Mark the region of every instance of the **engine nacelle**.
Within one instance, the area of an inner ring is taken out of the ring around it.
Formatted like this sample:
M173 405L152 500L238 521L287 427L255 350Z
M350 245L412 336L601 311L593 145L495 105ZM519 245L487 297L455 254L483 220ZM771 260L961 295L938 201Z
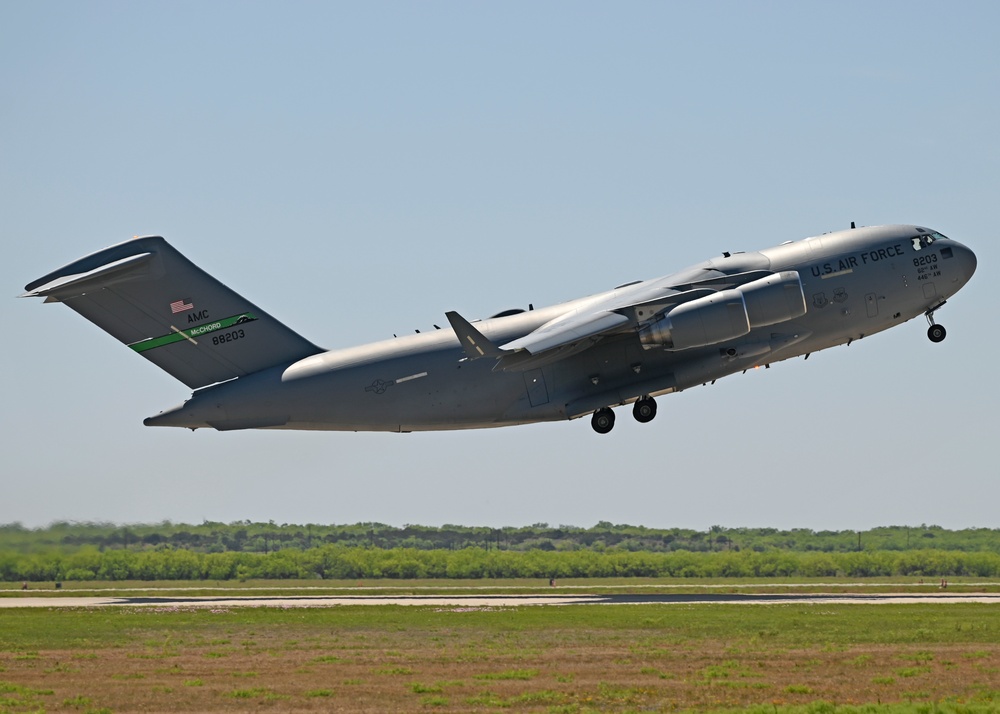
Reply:
M660 347L670 350L679 350L710 345L738 338L749 333L750 324L744 297L740 291L731 289L715 293L677 306L654 322L643 327L638 333L640 341L645 349Z
M641 344L647 349L659 347L671 350L680 350L711 345L736 339L749 333L752 328L764 327L801 317L806 311L806 299L799 275L796 271L784 271L742 285L738 288L725 290L676 306L653 322L641 328L638 334Z
M806 299L799 275L796 271L786 271L771 275L743 285L737 288L743 295L751 328L767 326L797 318L806 313Z

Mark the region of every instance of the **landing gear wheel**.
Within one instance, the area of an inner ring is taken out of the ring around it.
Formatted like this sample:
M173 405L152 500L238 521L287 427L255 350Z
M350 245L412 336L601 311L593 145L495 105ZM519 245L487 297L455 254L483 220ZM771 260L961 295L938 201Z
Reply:
M925 312L925 316L929 325L927 333L929 339L934 343L938 343L944 340L946 336L946 331L944 327L936 324L933 314L947 303L943 301L934 307L929 309Z
M648 423L656 416L657 410L657 405L654 399L648 396L643 396L634 403L633 410L633 415L636 420L641 423Z
M615 413L609 408L602 408L595 411L592 418L592 426L595 431L600 434L605 434L611 431L614 426L615 420Z

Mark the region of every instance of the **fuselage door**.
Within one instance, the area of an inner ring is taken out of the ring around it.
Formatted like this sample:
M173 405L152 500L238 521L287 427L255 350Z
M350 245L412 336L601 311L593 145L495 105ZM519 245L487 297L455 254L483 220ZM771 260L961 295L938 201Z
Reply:
M877 316L878 312L877 293L869 293L865 295L865 299L867 314L868 318L873 318Z
M549 398L545 382L543 373L540 368L524 372L524 380L529 400L532 407L541 406L549 402Z

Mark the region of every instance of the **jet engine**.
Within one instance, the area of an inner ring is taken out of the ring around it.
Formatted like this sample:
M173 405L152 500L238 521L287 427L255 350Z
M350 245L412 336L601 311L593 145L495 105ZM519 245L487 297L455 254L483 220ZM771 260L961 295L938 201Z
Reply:
M793 270L770 275L735 288L722 291L678 305L640 329L638 338L645 349L660 347L669 350L680 350L711 345L739 338L749 333L751 329L784 322L806 314L805 296L798 273Z
M767 326L797 318L806 313L806 299L798 272L794 271L786 271L767 276L741 286L737 289L743 293L751 328Z

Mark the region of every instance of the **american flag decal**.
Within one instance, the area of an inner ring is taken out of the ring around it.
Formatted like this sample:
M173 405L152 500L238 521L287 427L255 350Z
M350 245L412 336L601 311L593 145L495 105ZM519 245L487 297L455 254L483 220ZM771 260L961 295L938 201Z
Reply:
M170 303L170 307L172 314L176 314L182 312L194 309L194 304L190 302L190 298L180 300Z

